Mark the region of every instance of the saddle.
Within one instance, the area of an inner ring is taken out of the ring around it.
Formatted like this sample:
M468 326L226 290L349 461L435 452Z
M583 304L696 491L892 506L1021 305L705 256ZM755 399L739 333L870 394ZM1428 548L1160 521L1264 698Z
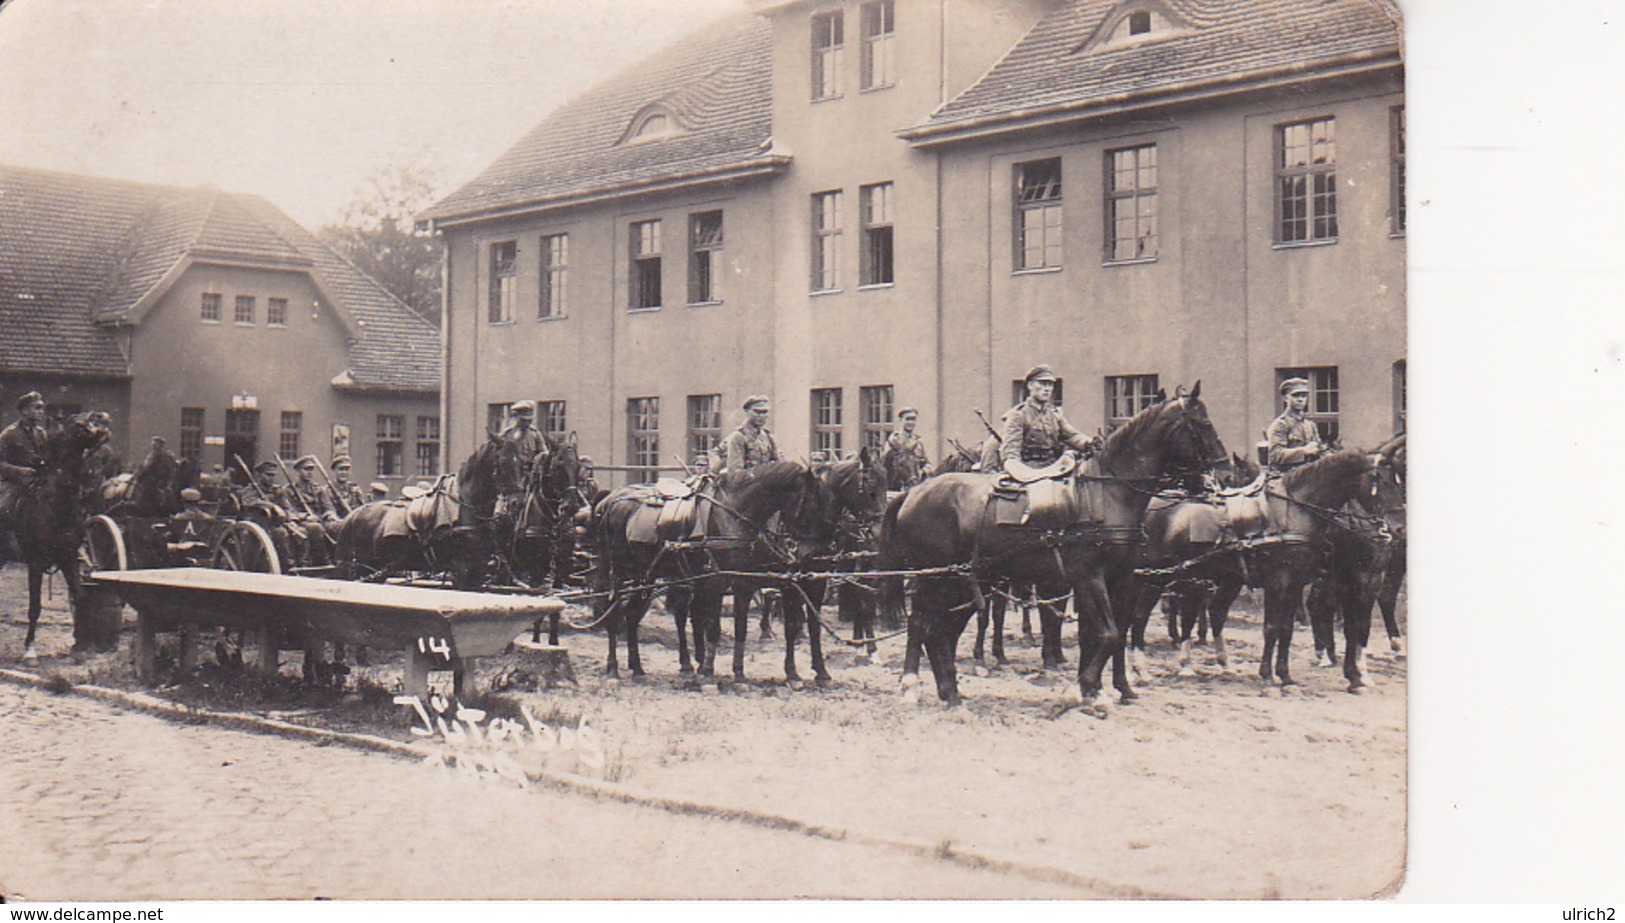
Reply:
M411 536L424 541L441 530L453 528L456 522L456 504L450 478L443 478L425 493L409 484L402 492L407 502L392 504L386 513L380 528L383 537L398 537Z
M696 492L695 485L674 479L663 478L637 493L639 507L627 522L627 537L632 543L649 544L703 537L705 521L708 515L710 502L707 497ZM707 508L702 516L702 507Z
M1067 478L1076 470L1076 462L1068 456L1041 470L1014 461L1009 467L1016 469L1011 476L1001 476L994 487L989 502L993 509L995 523L1002 526L1026 526L1050 529L1067 527L1088 519L1091 503L1079 504L1079 496Z

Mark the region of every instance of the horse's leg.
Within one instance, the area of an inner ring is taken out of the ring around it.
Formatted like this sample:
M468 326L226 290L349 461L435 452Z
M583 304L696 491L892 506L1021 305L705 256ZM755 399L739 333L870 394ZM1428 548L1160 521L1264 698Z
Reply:
M750 601L755 594L753 587L748 587L742 592L736 592L734 613L732 673L735 681L743 681L745 677L745 647L747 639L749 608ZM767 596L763 593L762 608L764 622L767 617L769 606ZM763 635L764 639L771 637L770 631Z
M679 673L686 676L694 674L694 666L691 658L688 640L688 628L691 621L692 596L684 588L674 587L667 590L665 600L666 607L673 618L677 637L679 660Z
M638 594L637 604L627 613L628 617L625 622L625 640L627 651L627 665L633 677L641 677L646 674L641 662L639 643L639 631L642 619L647 612L652 596L650 591L644 590Z
M975 608L972 595L962 581L945 580L937 583L934 592L934 603L942 614L934 623L926 639L927 653L930 658L940 700L951 708L962 704L957 682L955 659L958 641Z
M1151 582L1136 579L1130 608L1124 616L1128 623L1125 627L1127 635L1127 650L1130 676L1135 682L1147 683L1151 680L1146 657L1146 647L1145 634L1154 610L1163 597L1163 588Z
M808 614L806 624L809 635L809 647L816 683L821 686L828 685L832 679L827 668L821 646L821 607L828 591L828 583L824 581L816 581L805 587L807 599L811 601L812 607ZM856 592L839 593L841 601L850 596L856 597ZM852 603L858 603L862 600L854 599ZM797 593L798 601L801 594Z
M1328 667L1336 665L1335 634L1335 621L1339 605L1339 600L1334 577L1327 575L1315 580L1310 586L1305 605L1309 615L1318 667Z
M1079 617L1079 665L1076 688L1067 690L1066 697L1078 704L1092 703L1099 707L1105 704L1103 693L1103 673L1106 664L1120 640L1111 615L1111 605L1104 579L1097 573L1074 579L1073 593Z
M28 625L25 638L24 662L31 662L39 660L35 645L37 626L41 616L41 597L46 565L41 561L29 560L28 565L28 589L29 593L28 610Z
M1344 673L1349 682L1349 691L1359 693L1363 687L1376 685L1365 670L1365 655L1369 642L1371 612L1381 585L1387 562L1380 557L1381 550L1374 549L1379 556L1350 567L1339 579L1338 596L1344 619L1345 650Z
M1403 657L1405 653L1403 633L1397 619L1397 597L1406 572L1406 549L1404 543L1396 543L1391 550L1387 567L1383 571L1383 577L1377 598L1392 653L1397 657Z
M1216 589L1208 599L1206 607L1207 616L1212 628L1214 648L1222 672L1228 673L1232 670L1223 633L1230 608L1241 591L1243 581L1233 576L1220 577Z
M761 592L759 605L760 609L759 634L765 640L774 638L774 634L771 623L772 607L770 593ZM746 590L742 603L738 596L735 597L736 613L741 609L744 613L743 617L748 624L748 614L751 601L757 597L758 593L753 586Z
M1195 676L1192 648L1192 637L1196 622L1203 609L1205 589L1198 583L1193 581L1185 585L1177 595L1179 623L1179 664L1178 675L1186 677Z
M906 639L903 672L900 683L902 693L906 702L913 703L918 701L919 666L926 635L926 623L933 615L926 609L925 602L927 596L924 585L934 578L920 577L915 580L910 609L905 614Z
M786 589L782 597L782 623L785 646L784 661L783 665L787 684L796 689L803 685L795 664L795 647L799 637L802 620L806 611L806 606L799 596Z

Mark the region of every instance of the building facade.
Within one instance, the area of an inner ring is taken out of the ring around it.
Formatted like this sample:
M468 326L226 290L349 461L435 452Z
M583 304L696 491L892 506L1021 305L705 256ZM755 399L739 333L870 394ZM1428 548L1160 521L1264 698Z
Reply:
M774 433L791 456L877 444L901 405L921 408L920 432L937 454L982 439L977 409L994 419L1016 400L1023 371L1039 361L1056 366L1069 419L1086 429L1110 429L1163 389L1201 382L1216 425L1231 448L1250 447L1280 408L1275 385L1286 376L1311 378L1317 424L1347 444L1376 444L1403 422L1405 352L1403 79L1397 16L1375 0L1246 0L1220 5L1174 0L755 2L751 14L718 23L561 108L487 170L422 216L448 241L446 398L450 447L464 449L515 399L546 401L602 465L673 466L737 424L741 398L758 391L774 398Z
M0 169L0 318L6 334L0 347L0 395L7 410L20 393L40 389L55 413L106 410L113 416L113 445L130 466L140 461L152 436L163 436L172 452L197 459L203 470L313 452L325 462L340 452L352 456L355 480L395 483L440 471L439 345L433 328L265 200L206 189L179 189L8 167Z

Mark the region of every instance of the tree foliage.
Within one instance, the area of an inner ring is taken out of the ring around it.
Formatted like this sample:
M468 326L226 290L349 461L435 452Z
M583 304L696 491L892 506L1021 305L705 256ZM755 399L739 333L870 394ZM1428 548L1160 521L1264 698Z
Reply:
M417 167L396 165L382 169L370 176L344 211L341 223L320 228L318 237L426 319L438 326L441 306L441 280L442 242L433 235L414 231L414 215L438 199L436 182L430 171Z

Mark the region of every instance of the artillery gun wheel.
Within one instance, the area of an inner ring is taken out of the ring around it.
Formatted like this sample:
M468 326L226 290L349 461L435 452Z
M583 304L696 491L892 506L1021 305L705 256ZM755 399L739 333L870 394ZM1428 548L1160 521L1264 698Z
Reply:
M121 528L116 521L105 515L94 515L86 521L84 537L79 548L80 577L87 580L89 575L97 571L123 571L129 569L129 557Z
M248 521L237 521L232 523L220 537L210 556L210 567L216 569L276 574L283 573L281 562L271 537L259 524Z

